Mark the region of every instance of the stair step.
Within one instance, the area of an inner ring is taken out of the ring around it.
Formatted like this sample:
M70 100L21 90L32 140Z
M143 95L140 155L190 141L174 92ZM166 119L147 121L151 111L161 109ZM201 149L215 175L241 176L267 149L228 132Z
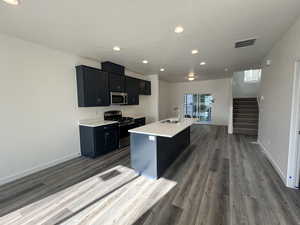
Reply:
M241 128L256 129L257 131L258 127L258 123L234 123L233 126L235 128Z
M234 111L233 116L234 120L236 118L245 118L258 119L258 113L235 113Z
M249 102L253 101L257 101L257 98L233 98L233 101L249 101Z
M258 123L258 116L257 118L253 118L245 117L246 118L240 117L236 117L238 118L233 118L233 122L236 123Z
M235 104L234 103L233 108L258 108L258 107L257 103L256 105L252 104L238 105L240 104Z
M246 135L257 136L258 132L258 130L256 129L240 128L234 128L233 131L234 134L242 134Z
M239 108L237 109L233 109L233 112L236 113L258 113L258 109L256 108Z

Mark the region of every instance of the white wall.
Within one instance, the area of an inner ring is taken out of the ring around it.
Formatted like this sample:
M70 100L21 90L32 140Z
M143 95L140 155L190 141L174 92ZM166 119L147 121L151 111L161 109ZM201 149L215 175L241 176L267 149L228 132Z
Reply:
M174 83L170 83L171 91L169 95L171 100L171 110L175 107L179 107L183 112L184 94L189 93L210 94L214 97L215 101L212 111L212 124L219 125L228 125L229 120L230 100L232 90L231 87L231 79L218 79L214 80L210 80L190 82Z
M259 90L260 86L260 82L249 83L244 82L244 71L238 71L240 72L235 72L233 75L233 83L232 81L233 87L233 97L236 98L242 98L255 97L255 99L258 95Z
M75 70L75 65L82 64L99 67L99 62L88 60L18 39L0 35L0 101L1 105L0 116L0 184L14 179L40 169L77 156L80 152L78 124L78 120L98 117L103 118L103 112L112 109L123 109L125 113L146 114L148 120L158 119L158 92L152 96L141 96L140 106L81 108L77 108L77 96ZM154 93L158 88L158 78L154 76L142 77L153 81ZM144 105L152 105L152 111L148 112ZM132 76L142 76L131 73Z
M159 83L159 120L164 120L162 119L170 118L172 115L172 105L170 100L171 98L171 84L168 82L160 80Z
M261 105L259 124L259 140L264 147L271 160L283 179L286 180L292 174L288 174L289 137L291 117L291 113L294 69L295 61L300 59L300 19L299 19L282 38L280 41L278 41L270 52L266 57L263 63L268 59L272 59L272 65L269 67L263 67L260 94L265 98Z

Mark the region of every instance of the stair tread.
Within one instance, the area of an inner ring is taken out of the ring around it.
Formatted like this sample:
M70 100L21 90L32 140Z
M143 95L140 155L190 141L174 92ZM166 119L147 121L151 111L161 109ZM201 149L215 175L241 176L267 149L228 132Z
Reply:
M258 131L258 129L252 128L234 128L234 130L238 130L247 131Z
M234 122L234 125L258 125L258 122Z

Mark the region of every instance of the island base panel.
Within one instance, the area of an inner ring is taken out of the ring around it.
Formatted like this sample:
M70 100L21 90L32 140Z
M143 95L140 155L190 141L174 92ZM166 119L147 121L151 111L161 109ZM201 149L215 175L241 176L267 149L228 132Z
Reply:
M175 136L171 138L141 134L131 133L131 144L130 148L131 156L131 166L140 174L153 179L159 179L163 174L171 165L185 149L190 143L190 128L187 128Z
M140 174L150 178L155 179L157 178L157 149L156 137L155 140L149 140L149 135L131 133L130 138L130 147L131 167L134 169Z

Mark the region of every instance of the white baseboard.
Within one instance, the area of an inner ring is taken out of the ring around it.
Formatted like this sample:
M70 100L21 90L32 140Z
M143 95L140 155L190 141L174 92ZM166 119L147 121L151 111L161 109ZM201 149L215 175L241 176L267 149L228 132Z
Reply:
M260 146L263 151L264 155L265 154L272 165L277 173L280 177L285 185L287 186L287 182L286 177L276 162L272 157L267 149L263 143L258 139L257 142Z
M37 167L31 168L22 172L14 174L15 175L8 176L0 179L0 185L2 185L16 180L31 174L56 165L60 163L64 162L77 157L80 156L80 153L77 153L69 155L63 157L59 159L54 160L45 164L39 165Z

